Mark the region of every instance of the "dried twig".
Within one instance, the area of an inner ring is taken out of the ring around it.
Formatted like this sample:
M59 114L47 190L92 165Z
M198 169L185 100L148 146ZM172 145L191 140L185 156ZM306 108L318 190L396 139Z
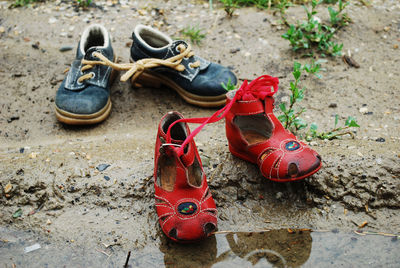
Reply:
M96 248L96 252L97 251L104 254L105 255L109 258L111 255L112 254L107 254L107 253L101 250Z
M377 232L363 231L357 230L353 232L355 233L355 234L363 236L368 235L377 235L391 237L400 237L400 235L393 234L381 232Z
M268 229L263 229L263 230L247 231L231 231L233 230L219 231L214 232L211 234L219 234L236 233L255 233L268 232L272 230Z
M124 268L128 268L129 258L130 260L131 251L129 251L127 257L124 267Z

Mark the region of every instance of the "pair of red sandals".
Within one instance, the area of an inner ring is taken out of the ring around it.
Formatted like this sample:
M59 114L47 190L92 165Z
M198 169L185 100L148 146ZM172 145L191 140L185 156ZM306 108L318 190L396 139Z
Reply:
M154 172L156 208L160 225L164 233L171 239L178 242L190 242L200 240L212 234L217 229L217 211L215 203L210 193L199 155L193 138L206 124L215 122L223 118L226 118L226 133L230 151L233 155L258 165L263 176L271 180L279 182L285 182L303 179L317 172L321 167L321 157L291 133L285 129L273 113L274 101L273 96L278 90L278 78L265 75L250 82L245 81L239 90L228 92L226 106L209 117L205 118L193 118L187 119L177 112L169 112L161 120L158 129L155 151L155 165ZM202 124L191 133L187 123L193 123Z

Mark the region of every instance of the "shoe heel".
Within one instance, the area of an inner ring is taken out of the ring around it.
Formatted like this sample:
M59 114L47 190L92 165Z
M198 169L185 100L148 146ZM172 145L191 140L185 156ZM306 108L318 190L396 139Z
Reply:
M256 163L257 162L253 160L249 157L237 150L233 148L229 142L228 147L229 145L229 150L232 154L233 155L244 160L252 163Z
M139 87L137 88L143 87L156 88L160 88L162 85L158 78L145 72L142 73L142 74L138 76L136 80L132 81L134 80L132 78L131 82L134 87Z

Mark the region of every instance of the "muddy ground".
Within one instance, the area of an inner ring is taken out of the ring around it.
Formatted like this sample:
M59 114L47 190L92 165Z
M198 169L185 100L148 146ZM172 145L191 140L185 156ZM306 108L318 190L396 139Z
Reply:
M277 101L287 96L293 62L307 63L308 59L292 52L288 41L280 37L286 30L279 22L279 16L271 11L248 8L239 9L233 18L228 18L220 7L215 6L211 13L206 1L148 1L142 0L117 4L95 1L98 6L85 11L74 9L71 4L57 1L16 9L8 9L9 2L1 2L0 19L0 226L34 231L53 240L83 245L116 244L123 249L157 246L163 238L156 219L153 197L153 156L156 128L161 117L168 111L177 110L187 117L210 116L215 110L195 107L187 104L171 89L132 88L128 83L116 82L112 88L112 113L104 123L88 127L68 127L57 122L54 112L55 93L64 76L63 72L72 62L81 31L90 23L101 23L111 31L114 49L123 61L128 61L130 36L136 24L154 25L175 38L180 36L179 31L195 21L207 34L200 46L193 46L196 54L231 67L240 79L253 79L265 73L281 78ZM195 139L200 152L211 189L219 210L219 230L249 231L262 229L309 228L316 230L355 230L364 222L364 230L400 233L400 97L398 93L400 81L400 6L397 0L377 0L367 7L354 0L346 9L353 22L338 33L335 40L344 44L344 52L351 55L361 66L353 69L339 58L328 58L322 80L309 76L301 82L307 89L302 105L307 109L304 117L309 123L316 122L321 130L332 128L336 113L343 119L354 115L361 127L355 130L355 139L348 136L333 141L313 140L310 145L323 157L323 167L318 173L303 181L294 183L274 183L263 178L256 166L234 157L228 151L223 121L207 126ZM305 18L302 7L291 7L288 12L289 22ZM321 19L327 20L326 6L319 9ZM72 46L73 50L59 52L64 46ZM102 164L110 165L104 171L96 169ZM18 217L15 213L19 208L23 213Z

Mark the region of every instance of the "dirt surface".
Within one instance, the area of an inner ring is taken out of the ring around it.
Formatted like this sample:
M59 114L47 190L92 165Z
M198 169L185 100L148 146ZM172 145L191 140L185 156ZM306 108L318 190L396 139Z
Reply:
M207 34L200 46L193 46L196 54L231 67L240 79L252 79L265 74L280 77L280 89L276 98L278 102L288 95L293 61L309 62L290 50L289 42L280 37L285 31L284 26L278 24L279 18L270 11L247 8L239 9L233 18L226 17L224 11L216 6L213 11L202 1L148 1L142 0L117 4L95 1L98 6L85 11L74 9L71 4L57 1L16 9L8 9L9 2L0 2L0 80L0 226L34 231L60 241L79 244L116 244L124 249L158 245L164 238L156 220L153 196L153 156L156 128L161 117L168 111L177 110L187 117L210 116L214 110L189 106L171 89L131 88L130 84L117 82L112 87L112 114L103 124L87 127L68 127L57 122L54 112L55 93L64 76L63 72L72 62L81 32L88 23L101 23L111 32L114 50L124 62L129 60L130 34L138 23L155 26L173 37L179 37L179 31L195 21ZM360 64L360 68L349 67L339 58L329 58L324 67L323 78L307 77L301 82L307 89L302 104L307 110L304 116L308 122L317 122L320 130L332 128L336 113L344 120L348 115L356 116L361 128L355 130L355 140L348 136L332 141L313 140L310 145L323 157L323 167L317 174L301 182L280 184L268 181L261 176L256 166L234 157L228 152L223 121L208 126L195 138L219 212L219 230L243 231L295 227L323 230L338 229L350 231L366 221L365 230L400 233L400 97L398 93L400 81L400 6L397 0L377 0L367 7L353 1L346 9L353 22L336 34L337 41L344 43L344 52L351 55ZM289 22L304 18L305 14L300 6L288 10ZM327 19L326 7L321 7L321 19ZM20 217L12 217L19 208L23 211ZM59 52L64 46L73 46L72 50ZM109 165L105 170L99 171L101 163Z

